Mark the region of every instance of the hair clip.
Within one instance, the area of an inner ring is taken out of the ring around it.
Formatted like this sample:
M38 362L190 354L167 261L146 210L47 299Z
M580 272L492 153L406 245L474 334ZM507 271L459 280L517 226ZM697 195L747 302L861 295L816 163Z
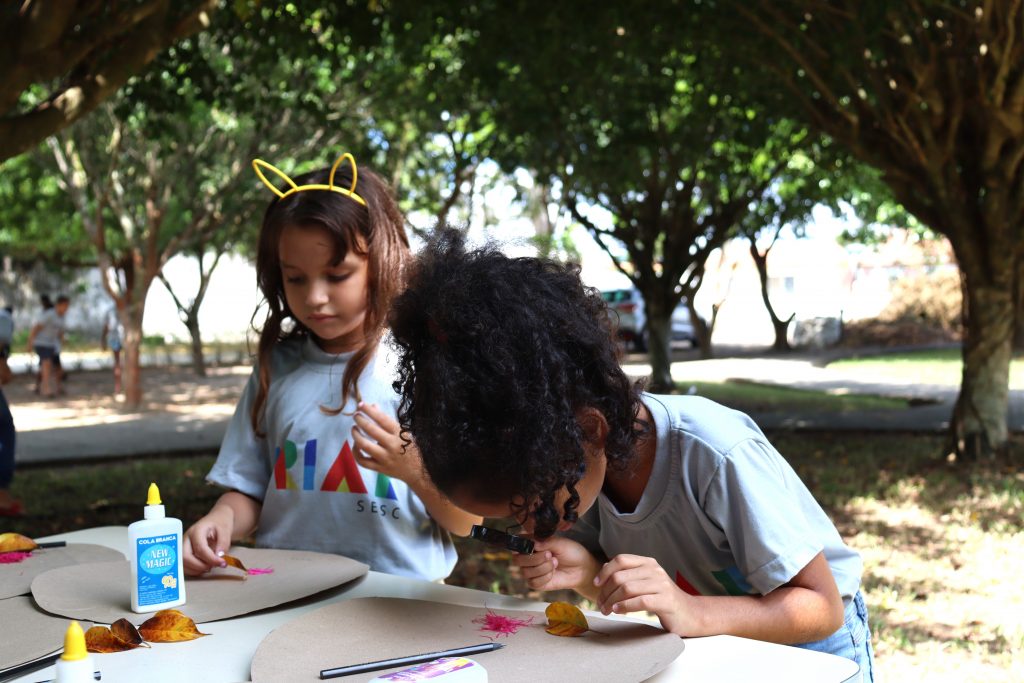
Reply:
M511 551L526 555L533 554L534 550L534 542L524 537L480 525L473 525L470 533L470 537L482 541L491 545L501 546Z
M349 197L363 206L367 206L366 201L354 191L357 184L357 168L353 155L346 152L337 158L330 170L329 181L327 185L321 184L310 184L299 186L285 173L273 165L260 159L253 159L252 164L254 170L262 182L280 199L302 191L315 190L326 190L336 192ZM351 186L347 189L334 185L334 179L337 168L347 158L352 170L352 179ZM286 182L291 187L286 191L282 191L269 181L263 172L262 168L268 169Z

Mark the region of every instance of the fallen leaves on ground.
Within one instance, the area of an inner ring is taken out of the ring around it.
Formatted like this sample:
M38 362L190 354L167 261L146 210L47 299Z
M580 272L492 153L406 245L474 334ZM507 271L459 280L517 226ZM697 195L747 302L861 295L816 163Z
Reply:
M0 553L13 552L25 552L34 550L38 548L38 544L32 539L20 534L11 532L8 532L0 534Z
M565 637L573 637L581 635L589 630L589 626L585 616L577 607L566 602L555 602L548 605L545 611L549 626L545 629L549 634Z
M139 627L139 631L145 640L152 642L177 642L193 640L208 635L199 632L193 620L177 610L173 609L159 611Z

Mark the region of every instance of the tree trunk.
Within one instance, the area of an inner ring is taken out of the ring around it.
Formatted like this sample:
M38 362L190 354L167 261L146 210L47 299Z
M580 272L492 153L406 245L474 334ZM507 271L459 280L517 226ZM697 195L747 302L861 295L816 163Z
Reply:
M953 413L950 431L951 447L958 456L970 461L993 457L1003 452L1008 444L1007 418L1009 390L1009 366L1012 354L1012 341L1014 325L1014 301L1011 288L975 284L966 288L966 309L963 352L963 372L961 389ZM990 282L1000 278L991 276L984 278ZM972 273L965 272L969 283Z
M796 313L791 314L787 319L783 320L778 316L770 300L768 289L767 259L770 248L762 254L758 249L754 239L750 237L750 253L755 263L758 273L761 289L762 300L769 315L773 326L775 336L773 349L777 351L792 351L788 339L788 329Z
M198 318L198 310L193 314L189 315L186 323L191 339L191 344L192 366L194 374L199 377L206 377L207 374L200 328Z
M1016 259L1014 285L1014 325L1013 348L1016 351L1024 351L1024 259L1019 255Z
M670 314L659 311L656 315L648 305L646 327L648 352L652 370L649 390L654 393L675 393L675 385L671 375L671 364L670 349L671 329Z
M124 350L122 372L122 381L124 389L126 407L136 409L141 406L143 394L141 375L141 362L142 324L144 309L144 304L135 301L128 304L125 311L125 327Z
M712 334L712 329L702 317L698 313L693 302L693 295L687 295L686 298L688 308L690 312L690 317L698 342L701 359L710 359L714 357L711 338Z

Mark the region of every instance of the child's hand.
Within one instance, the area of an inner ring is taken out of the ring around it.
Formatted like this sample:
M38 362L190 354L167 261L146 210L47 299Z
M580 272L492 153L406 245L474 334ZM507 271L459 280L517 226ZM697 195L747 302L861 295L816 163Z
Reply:
M531 555L517 554L513 556L513 564L520 567L523 575L531 589L548 591L569 588L588 595L593 593L592 586L593 578L600 568L600 563L580 544L570 539L556 536L542 541L535 541L535 552Z
M694 631L696 615L692 614L687 604L690 597L679 588L654 558L623 554L615 557L600 569L593 581L594 585L598 587L597 606L603 614L645 611L655 614L665 629L678 635L688 635Z
M409 483L423 477L421 460L418 449L412 443L407 449L401 436L399 424L375 404L359 403L359 410L354 417L355 425L352 430L353 452L361 466L400 479Z
M190 576L200 575L215 567L223 567L227 564L221 557L230 548L233 528L233 515L222 507L215 506L213 510L194 524L186 531L182 546L184 572Z

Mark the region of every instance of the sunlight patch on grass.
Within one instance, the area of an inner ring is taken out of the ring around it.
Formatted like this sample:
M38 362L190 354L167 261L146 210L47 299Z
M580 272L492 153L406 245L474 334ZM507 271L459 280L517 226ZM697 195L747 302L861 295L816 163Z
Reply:
M900 399L835 391L824 392L749 382L732 381L719 383L697 381L693 382L681 381L676 384L679 393L694 393L740 411L758 413L808 410L818 413L822 412L841 413L850 411L899 409L908 408L907 402Z
M882 376L888 379L917 384L939 384L953 386L960 386L962 379L962 359L960 349L939 349L934 350L843 359L830 363L828 367L838 368L848 372L855 372L859 376ZM1024 389L1024 357L1011 361L1009 381L1011 389Z

